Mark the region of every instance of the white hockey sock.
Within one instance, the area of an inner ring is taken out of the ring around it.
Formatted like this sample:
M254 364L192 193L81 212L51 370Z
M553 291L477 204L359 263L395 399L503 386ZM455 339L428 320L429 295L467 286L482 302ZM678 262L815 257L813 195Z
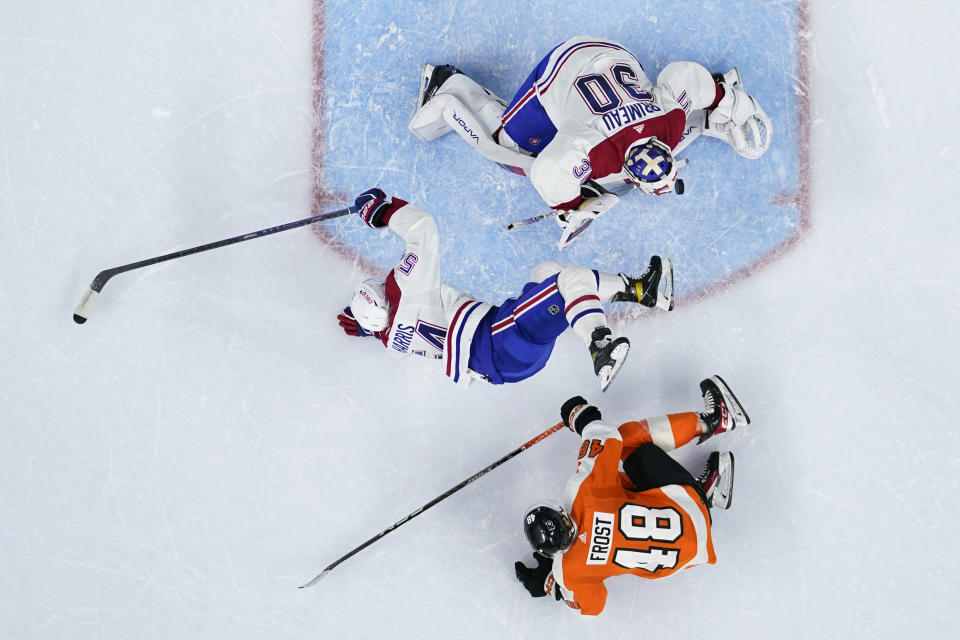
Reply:
M619 275L606 272L594 271L597 279L597 289L599 299L603 302L610 302L616 293L623 291L625 285L623 280Z
M591 335L596 328L607 326L606 318L601 306L601 300L597 292L597 277L593 271L580 267L565 266L561 269L557 276L558 291L565 301L565 316L572 329L583 341L585 345L590 345Z

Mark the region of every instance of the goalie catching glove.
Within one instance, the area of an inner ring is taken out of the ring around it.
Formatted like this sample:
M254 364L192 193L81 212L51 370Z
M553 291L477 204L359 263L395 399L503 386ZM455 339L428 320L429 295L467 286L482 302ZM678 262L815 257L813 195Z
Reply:
M739 72L735 69L726 74L714 76L724 93L714 109L709 113L704 134L725 140L741 156L751 159L759 158L770 147L773 131L772 122L759 104L757 100L744 91L740 84Z

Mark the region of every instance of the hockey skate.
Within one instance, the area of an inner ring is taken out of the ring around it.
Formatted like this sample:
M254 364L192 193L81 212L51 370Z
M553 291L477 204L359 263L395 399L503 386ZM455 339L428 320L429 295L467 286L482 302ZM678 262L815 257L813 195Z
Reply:
M599 327L592 332L589 349L594 365L595 373L600 380L601 391L605 392L608 387L623 365L629 352L630 346L629 340L625 337L613 338L611 330L607 327Z
M714 451L709 456L705 468L697 479L707 500L707 508L729 509L731 505L734 475L734 455L730 452L722 452Z
M422 73L417 105L417 110L427 103L436 93L443 83L453 75L463 73L459 70L451 65L441 65L435 66L425 63Z
M704 400L706 411L699 416L708 430L699 437L698 444L715 435L733 430L737 427L750 424L750 419L743 407L725 382L718 374L700 382L700 387Z
M674 302L673 268L671 260L655 255L650 258L649 266L637 279L620 272L619 276L624 282L624 289L613 296L612 300L638 303L651 308L655 307L668 311L673 310Z

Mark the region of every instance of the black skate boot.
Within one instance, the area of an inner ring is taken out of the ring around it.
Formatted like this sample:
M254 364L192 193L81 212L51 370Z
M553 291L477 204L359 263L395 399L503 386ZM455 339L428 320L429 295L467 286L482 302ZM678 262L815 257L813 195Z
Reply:
M613 296L612 300L638 303L651 308L656 307L668 311L673 309L673 269L671 261L655 255L651 257L649 266L637 279L622 273L618 274L624 282L624 289ZM663 286L661 291L660 285L662 280Z
M439 65L435 67L426 63L423 69L421 83L421 88L418 100L418 108L427 103L436 93L443 83L453 75L462 73L460 70L450 65Z
M734 475L734 455L730 452L719 452L715 451L709 455L705 468L697 478L697 482L700 486L707 501L707 508L727 509L731 506Z
M705 411L699 414L702 421L708 430L700 436L698 443L701 443L712 436L721 433L734 430L737 426L748 425L750 420L743 407L725 382L718 374L700 382L700 387L705 405Z
M595 373L600 380L601 391L605 391L624 363L630 348L629 340L625 337L613 338L611 330L607 327L599 327L592 332L589 349L594 365Z

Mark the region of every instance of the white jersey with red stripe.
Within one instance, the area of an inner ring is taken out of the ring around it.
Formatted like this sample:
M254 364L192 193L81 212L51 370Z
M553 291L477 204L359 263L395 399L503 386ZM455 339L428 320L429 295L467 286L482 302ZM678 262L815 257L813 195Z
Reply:
M391 311L388 327L379 333L382 343L393 355L414 355L443 360L446 375L463 386L468 386L473 378L468 369L471 342L477 326L482 318L492 307L488 303L478 302L469 295L441 282L439 272L439 236L434 218L415 206L401 202L402 206L390 212L387 218L389 228L404 239L406 246L397 266L386 277L386 295Z
M558 133L533 162L529 173L532 183L546 203L556 209L574 208L580 199L580 186L586 179L630 182L623 166L626 151L635 143L655 136L673 149L681 142L687 132L687 117L692 111L713 106L721 95L719 87L705 68L694 62L673 62L659 74L657 86L653 86L636 57L619 43L595 38L578 37L566 41L552 51L542 72L525 95L502 119L506 122L530 100L537 98Z

